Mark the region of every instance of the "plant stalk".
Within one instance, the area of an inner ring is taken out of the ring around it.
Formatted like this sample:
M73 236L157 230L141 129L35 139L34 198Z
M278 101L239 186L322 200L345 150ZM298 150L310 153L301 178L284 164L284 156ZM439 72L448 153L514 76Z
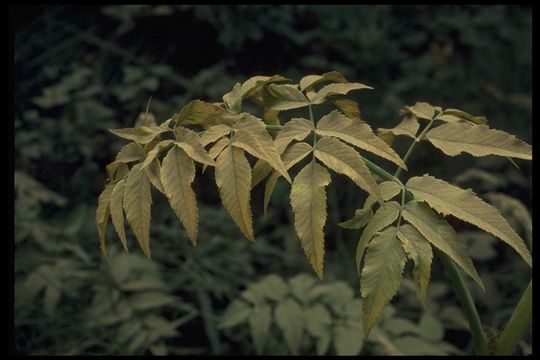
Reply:
M501 334L495 347L494 354L497 355L512 355L519 341L522 337L524 333L530 325L532 321L532 279L523 294L504 330Z
M411 155L416 145L425 134L431 127L433 124L434 120L433 118L423 130L415 139L411 144L403 159L403 161L405 164ZM401 174L402 168L400 167L399 166L394 174L395 177L399 177Z

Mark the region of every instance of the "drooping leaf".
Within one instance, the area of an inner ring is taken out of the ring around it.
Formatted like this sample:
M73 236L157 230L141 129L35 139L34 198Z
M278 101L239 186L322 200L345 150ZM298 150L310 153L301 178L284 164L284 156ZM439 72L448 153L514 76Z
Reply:
M375 324L386 306L394 296L400 286L404 267L406 260L406 256L397 237L397 228L391 227L376 235L370 243L366 253L365 264L361 274L361 293L363 301L363 328L368 335Z
M337 108L349 118L358 119L360 118L360 111L358 103L352 100L343 98L344 99L337 99L333 101Z
M416 136L420 126L417 120L416 116L406 116L396 127L392 128L378 128L377 133L379 136L387 134L391 134L395 136L403 135L414 139Z
M114 188L115 184L107 184L98 198L98 205L96 211L96 224L100 241L100 247L103 254L107 256L106 240L105 235L106 231L106 227L110 213L109 206L111 199L112 192Z
M406 204L402 214L403 218L410 223L433 245L445 253L457 264L484 290L484 286L468 253L466 245L459 238L452 227L443 219L439 218L427 205L417 202L413 200Z
M466 121L472 124L483 125L487 125L487 119L483 116L475 116L463 111L456 109L446 109L440 114L442 115L437 116L437 119L441 119L447 121L449 120L448 116L453 116L458 118L462 120L462 121Z
M266 76L256 76L252 77L247 80L242 84L241 89L242 99L253 95L258 91L260 87L273 83L289 81L291 80L279 75L274 75L270 77Z
M388 201L398 195L401 191L401 186L397 182L393 181L385 181L378 184L378 188L381 195L384 201ZM363 204L363 208L367 208L370 207L378 201L373 195L369 195Z
M122 178L128 173L129 169L126 163L115 161L112 162L106 165L106 169L109 181L114 181L118 179Z
M122 147L116 156L114 161L118 162L127 163L140 160L144 155L142 147L138 144L133 142Z
M310 121L302 118L293 118L285 124L278 134L274 140L274 144L279 154L282 154L290 143L291 141L295 140L299 141L303 140L314 130L312 125Z
M331 113L321 118L317 124L316 129L317 134L323 136L330 136L338 138L346 142L375 154L393 162L404 169L407 169L399 155L382 140L374 134L370 126L361 120L349 118L338 111L332 111Z
M265 161L260 159L258 159L253 167L252 176L252 182L251 187L252 189L257 185L273 171L272 167Z
M126 252L128 252L127 242L125 233L124 222L123 201L124 193L124 189L125 179L121 179L121 180L117 182L111 194L110 205L110 210L112 222L115 229L119 237Z
M293 355L298 355L303 333L304 324L303 323L302 309L298 303L294 300L289 298L282 302L276 307L275 314L276 323L282 332L282 336L287 344L290 350Z
M276 110L288 110L308 106L308 99L298 89L295 85L285 84L281 85L271 84L266 87L268 92L264 92L263 97L265 103L269 109Z
M236 131L232 139L232 145L243 149L256 157L265 161L290 182L291 180L280 156L274 145L272 138L266 131L264 123L259 119L252 116L246 116L238 122L235 126Z
M287 170L299 162L303 159L313 150L312 146L304 142L300 142L294 144L288 148L285 152L283 156L283 161L286 166ZM263 203L263 207L264 215L266 216L268 204L272 193L276 183L279 177L279 173L273 172L271 176L268 179L265 185L265 190Z
M198 162L202 163L206 165L214 166L214 162L212 158L210 158L208 154L204 148L198 135L193 131L180 126L176 128L175 133L177 141L174 143L179 147L184 150L189 157Z
M251 169L242 149L228 145L217 158L215 176L217 184L223 204L226 209L247 239L254 241L250 203L251 175Z
M142 164L137 164L129 171L125 184L123 205L127 220L138 242L146 256L150 257L150 240L149 236L151 213L150 211L152 202L150 188L150 183L146 174L141 168Z
M156 144L156 145L152 150L148 152L142 166L142 169L146 168L159 154L161 151L173 143L173 140L164 140Z
M223 96L223 100L230 110L234 112L238 112L241 110L242 100L242 87L240 83L236 83L231 91Z
M325 86L317 92L312 95L311 97L308 95L312 104L320 104L324 102L327 97L334 95L344 95L353 90L368 89L374 89L367 85L359 83L338 83L336 84L330 84Z
M319 75L308 75L303 77L299 82L300 90L304 91L309 89L318 84L322 82L344 83L348 82L344 76L340 73L336 71L332 71Z
M150 165L144 168L144 170L151 184L159 191L165 195L164 191L163 186L160 179L161 167L160 163L158 159L154 159L150 164Z
M428 175L420 177L414 177L409 180L406 185L408 190L412 192L416 200L423 201L430 205L434 209L444 215L452 215L462 220L470 223L496 236L514 248L530 267L532 263L531 255L524 242L508 223L498 210L481 199L471 190L464 190L441 180Z
M140 144L147 144L159 135L164 132L169 130L159 126L141 126L134 128L109 129L110 132L119 137L134 141Z
M465 123L446 123L429 130L425 136L432 144L441 150L447 155L451 156L455 156L465 152L475 156L497 155L532 160L532 147L526 143L512 135L500 130L492 129L484 125L473 126Z
M431 265L433 256L431 246L429 243L420 232L410 224L404 224L399 227L397 235L407 255L414 263L414 267L412 273L416 288L418 298L420 303L425 307L427 306L426 297L427 299L427 289L429 284L431 269Z
M262 304L264 305L257 306L253 309L249 319L251 337L255 346L257 354L263 354L269 331L272 320L271 313L271 307L267 304Z
M358 153L351 147L336 139L329 137L323 137L317 141L314 151L315 157L331 169L348 177L359 187L372 194L382 203L382 198L378 190L378 187L370 171Z
M166 195L172 208L184 227L193 246L197 244L198 218L198 210L196 201L196 197L191 185L195 177L195 168L193 160L181 149L177 147L172 147L163 160L163 164L161 170L161 180Z
M204 146L216 141L231 132L231 128L230 127L226 125L221 124L219 125L212 126L206 129L200 137L200 143Z
M373 210L369 207L367 208L357 209L353 217L345 221L338 223L338 227L339 226L346 229L359 229L363 227L370 221L373 216Z
M365 251L374 235L379 231L390 225L398 218L400 211L400 205L394 201L387 202L376 211L373 217L363 231L356 248L356 264L359 275L361 271L361 262Z
M331 181L330 175L326 169L312 160L309 164L304 167L298 174L293 181L290 195L291 205L293 209L295 222L295 228L305 253L312 266L319 277L322 278L323 272L324 250L324 234L323 230L327 215L326 206L326 193L325 188Z

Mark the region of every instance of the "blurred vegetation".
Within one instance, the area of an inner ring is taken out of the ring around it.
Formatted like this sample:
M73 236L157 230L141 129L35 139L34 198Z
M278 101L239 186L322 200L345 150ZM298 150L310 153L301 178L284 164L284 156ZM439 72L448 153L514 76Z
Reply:
M344 179L337 178L329 193L329 223L326 236L327 252L324 283L313 278L291 224L286 183L278 182L267 217L262 216L262 191L257 187L252 198L257 243L245 242L222 208L211 176L198 177L194 186L201 204L199 245L194 249L162 197L154 196L152 227L153 261L145 258L132 238L128 255L115 242L109 264L100 254L94 220L96 200L106 178L105 166L123 144L106 129L133 126L151 96L150 111L162 122L193 98L217 101L236 83L256 74L279 74L296 79L306 74L340 70L348 79L369 84L376 90L355 95L365 120L374 128L395 126L399 107L421 101L484 115L492 126L514 134L530 143L532 139L532 8L525 6L424 6L189 5L119 6L37 6L17 9L14 45L15 81L15 199L14 231L15 265L14 336L16 349L22 354L284 354L288 353L315 354L457 354L471 352L468 328L441 268L435 264L426 312L418 305L411 279L407 279L374 334L364 343L362 332L354 327L359 315L357 275L354 269L354 250L360 232L340 230L335 224L351 216L365 195ZM508 162L490 158L474 159L466 154L452 159L422 143L408 165L415 174L429 173L474 190L501 210L521 236L532 244L531 205L531 164L519 161L520 171ZM486 294L470 283L482 319L493 340L505 324L529 280L529 270L513 252L489 236L472 231L468 225L456 222L486 285ZM313 313L303 329L291 328L283 318L298 316ZM531 353L530 332L519 348L519 354ZM406 143L397 142L397 150L402 154Z

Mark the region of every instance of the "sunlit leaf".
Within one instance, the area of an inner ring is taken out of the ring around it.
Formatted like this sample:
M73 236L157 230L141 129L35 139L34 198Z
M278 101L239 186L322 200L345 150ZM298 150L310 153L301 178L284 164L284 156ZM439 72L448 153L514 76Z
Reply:
M110 132L119 137L134 141L140 144L144 144L148 143L162 133L169 130L159 126L141 126L139 127L133 128L113 129L109 129Z
M374 89L367 85L359 83L338 83L336 84L330 84L325 86L317 92L313 94L310 98L310 102L313 104L320 104L324 102L327 97L334 95L344 95L353 90L368 89Z
M314 130L311 121L301 118L293 118L285 124L278 134L274 140L274 144L279 153L282 154L290 143L294 140L299 141L303 140Z
M336 71L332 71L319 75L309 75L305 76L300 80L299 85L302 91L309 89L318 84L323 82L344 83L348 82L344 76L340 73Z
M286 84L282 85L270 84L267 88L268 90L264 99L265 103L270 109L275 110L288 110L308 106L308 101L306 97L298 89L296 85L292 85Z

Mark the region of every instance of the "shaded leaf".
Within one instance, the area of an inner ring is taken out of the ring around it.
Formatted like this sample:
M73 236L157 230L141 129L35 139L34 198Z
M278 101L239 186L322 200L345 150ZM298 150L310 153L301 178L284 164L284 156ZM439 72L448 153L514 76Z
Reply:
M240 83L236 83L231 91L223 96L223 100L229 109L234 112L238 112L241 110L242 100L242 87Z
M181 109L181 111L173 116L173 122L176 126L179 125L185 126L186 125L198 125L209 126L222 123L229 124L233 123L234 119L228 119L222 115L226 114L226 110L216 105L199 100L193 100Z
M397 237L397 228L391 227L376 235L370 243L366 253L365 264L362 271L361 278L361 291L363 302L363 326L367 335L369 333L377 321L385 307L395 295L401 283L402 275L406 260L406 256Z
M98 205L96 209L96 224L100 241L100 248L103 254L107 257L106 242L105 234L106 232L106 227L109 216L110 215L109 206L111 199L112 192L114 188L114 184L107 184L98 198Z
M217 158L215 176L217 185L219 190L223 205L243 233L249 240L254 241L250 203L251 175L251 169L242 149L231 146L227 146Z
M444 336L444 329L441 323L438 318L428 312L424 312L421 318L418 326L418 330L421 337L428 340L435 342L441 340Z
M497 209L482 200L471 190L464 190L441 180L428 175L420 177L414 177L409 180L406 185L408 190L411 191L417 200L426 202L434 209L444 215L452 215L462 220L470 223L496 236L514 248L523 259L531 266L532 262L531 256L523 240L519 236L511 227L503 216L499 213Z
M165 148L173 143L173 140L165 140L160 142L150 151L149 151L142 165L142 169L146 168L159 154Z
M303 322L308 333L313 336L318 337L325 333L329 333L332 320L330 313L323 305L317 303L311 307L304 309L303 314Z
M376 133L380 136L386 134L392 134L396 136L402 135L407 136L414 139L416 136L420 126L415 116L406 116L396 127L392 128L378 128Z
M532 160L532 147L515 136L499 130L491 129L483 125L473 126L463 123L447 123L439 126L428 131L425 136L432 144L441 150L447 155L451 156L455 156L465 152L475 156L497 155Z
M456 109L447 109L442 112L442 114L436 118L439 119L448 121L448 116L453 116L458 118L463 121L466 121L472 124L483 125L487 125L487 119L483 116L475 116L463 111Z
M291 205L294 212L295 228L305 253L312 266L319 277L322 278L323 272L324 250L324 235L323 228L326 221L326 195L325 188L331 181L330 175L326 169L313 161L304 167L298 174L293 181L290 195Z
M164 194L165 194L160 178L161 170L161 166L158 159L154 159L150 164L150 165L144 168L144 170L149 180L154 187L159 191Z
M340 73L336 71L332 71L319 75L309 75L305 76L300 80L299 85L301 91L307 90L318 84L322 82L344 83L348 82L344 76Z
M124 193L124 189L125 179L121 179L115 186L111 194L110 206L110 210L112 222L126 252L128 251L127 242L125 233L124 222L123 201Z
M333 101L337 108L344 114L349 118L358 119L360 118L360 111L358 103L352 100L343 98L345 99L337 99Z
M316 133L323 136L330 136L338 138L346 142L375 154L393 162L404 169L407 168L397 153L382 140L374 134L370 126L361 120L355 119L351 119L337 111L332 111L331 113L321 118L317 124L316 129Z
M342 322L344 323L339 323L335 326L334 331L333 341L334 347L338 356L353 356L358 355L362 348L364 340L364 335L363 330L360 325L360 323Z
M142 159L144 155L142 147L138 144L133 142L122 147L116 156L115 159L116 162L128 163Z
M254 308L249 319L250 331L252 339L258 354L262 354L267 340L268 334L272 320L271 313L271 309L269 305L265 304Z
M295 85L286 84L282 85L270 84L267 88L268 91L263 94L264 101L270 110L288 110L308 106L308 99L298 89Z
M429 243L419 231L410 224L404 224L399 227L397 235L407 255L414 263L414 267L412 273L416 288L418 298L420 303L425 307L427 306L427 291L430 279L431 266L433 255L431 247Z
M403 218L410 223L433 245L448 255L453 260L484 290L484 286L467 251L466 245L461 241L451 226L444 220L440 218L426 205L413 200L407 203L402 213Z
M302 309L298 303L292 299L289 298L278 304L275 311L275 318L278 326L282 332L282 336L287 344L290 350L293 355L298 355L303 333L303 329L304 325L303 322Z
M248 304L243 301L239 300L235 300L229 304L223 316L220 321L219 328L226 328L233 327L246 321L247 321L253 309Z
M215 160L221 153L225 147L229 145L230 143L230 139L228 138L221 138L211 147L208 153L209 157Z
M346 229L359 229L363 227L370 221L373 216L373 210L369 207L367 208L357 209L353 217L345 221L338 223L338 227L339 226Z
M198 210L196 201L196 197L191 185L195 177L195 167L192 159L188 157L184 151L177 147L172 147L163 160L163 165L161 169L161 179L165 193L173 210L185 228L191 243L195 246L197 242L198 220Z

